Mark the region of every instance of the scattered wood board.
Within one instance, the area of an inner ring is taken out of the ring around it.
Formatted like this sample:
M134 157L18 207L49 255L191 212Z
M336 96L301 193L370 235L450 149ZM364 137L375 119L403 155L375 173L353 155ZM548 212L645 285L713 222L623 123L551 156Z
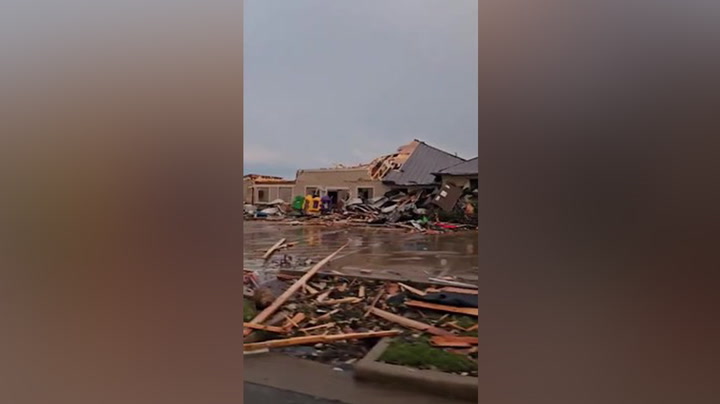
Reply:
M358 297L345 297L347 298L335 299L325 300L323 301L318 303L319 306L325 306L332 305L349 303L352 304L358 303L362 301L362 299Z
M423 291L412 287L403 283L398 283L400 287L413 294L419 296L425 296L426 294L427 293Z
M430 338L430 342L433 346L444 347L469 347L473 345L478 345L478 337L466 336L434 336Z
M478 286L466 283L461 282L451 281L439 278L434 278L432 277L427 279L430 281L439 284L463 288L469 288L476 289L479 287Z
M261 312L250 322L256 324L260 324L265 321L281 307L282 307L289 298L296 292L326 264L349 244L346 243L333 253L316 264L311 268L270 305ZM247 337L253 330L249 328L245 328L243 333Z
M390 321L408 328L410 328L426 332L434 335L443 336L454 336L451 332L442 329L431 325L414 320L392 313L374 307L369 310L373 314L388 321Z
M411 300L407 300L404 304L410 307L422 308L458 314L468 315L477 317L479 313L477 308L458 307L436 304L419 301Z
M440 289L442 291L450 293L468 294L472 294L477 295L479 290L475 289L468 289L453 287L444 287Z
M384 294L385 293L384 290L381 290L374 299L370 306L363 316L363 318L365 318L370 314L372 310L380 299Z
M395 330L381 331L362 333L339 334L331 335L307 336L273 340L254 343L248 343L243 345L243 350L247 352L265 349L302 345L331 342L335 341L390 337L399 335L401 331Z
M286 240L285 238L282 238L271 247L270 247L263 256L263 260L268 260L279 248L280 250L280 246L284 244Z
M286 328L280 327L270 326L259 324L248 323L244 323L244 327L250 328L256 330L261 330L275 333L279 333L283 334L287 332Z

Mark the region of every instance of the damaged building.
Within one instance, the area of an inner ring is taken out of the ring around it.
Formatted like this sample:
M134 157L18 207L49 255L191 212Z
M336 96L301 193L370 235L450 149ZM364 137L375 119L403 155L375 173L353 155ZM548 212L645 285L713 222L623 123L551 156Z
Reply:
M434 173L438 181L442 184L450 184L462 188L467 188L474 190L478 188L478 158L476 157L467 161L445 168Z
M467 162L466 160L457 156L429 145L421 141L415 140L404 148L408 153L403 158L401 163L386 172L382 179L383 184L389 188L402 191L406 193L422 190L431 190L437 187L439 184L434 173L446 168Z
M329 196L334 204L352 199L368 200L385 195L389 191L394 190L410 193L420 190L433 190L440 186L438 173L445 169L468 163L465 159L449 153L416 139L400 147L393 153L381 156L366 164L351 166L338 165L334 167L297 170L295 180L290 180L272 176L252 175L245 176L245 204L261 204L281 200L289 204L296 196L312 195L316 193ZM477 178L477 168L474 176Z
M294 195L295 181L282 178L282 177L252 174L243 176L243 192L245 204L266 204L277 200L281 200L287 203L291 202Z

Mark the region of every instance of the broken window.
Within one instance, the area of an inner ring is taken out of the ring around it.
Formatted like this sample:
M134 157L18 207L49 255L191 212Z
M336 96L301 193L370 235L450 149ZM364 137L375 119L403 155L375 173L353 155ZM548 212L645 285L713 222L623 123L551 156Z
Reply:
M318 188L316 187L305 187L305 195L314 195L318 192Z
M374 197L374 188L372 187L358 187L358 198L361 198L362 200L366 200L370 199Z
M267 187L263 187L261 188L257 188L257 202L263 203L264 202L269 202L269 188Z

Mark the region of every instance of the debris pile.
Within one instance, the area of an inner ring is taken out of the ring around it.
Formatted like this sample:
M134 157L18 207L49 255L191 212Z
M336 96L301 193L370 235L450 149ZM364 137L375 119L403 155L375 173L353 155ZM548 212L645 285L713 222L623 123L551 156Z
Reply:
M245 269L245 296L252 312L246 313L244 325L245 344L244 349L247 354L262 352L271 349L277 349L289 354L330 364L341 370L350 367L370 350L380 337L393 337L397 340L424 346L429 350L440 350L462 356L466 360L475 361L477 357L477 322L478 308L477 289L452 286L433 286L385 281L331 274L318 274L319 270L345 247L345 245L301 275L278 275L274 279L259 281L260 274ZM473 370L457 374L477 376Z
M245 217L250 220L255 219L286 221L294 225L307 224L372 226L401 228L412 231L428 233L438 233L477 228L477 189L471 190L447 185L431 192L423 190L408 194L397 191L389 191L385 195L365 200L354 198L344 202L341 208L337 208L318 214L308 214L295 210L280 200L264 205L262 209L251 205L245 205Z

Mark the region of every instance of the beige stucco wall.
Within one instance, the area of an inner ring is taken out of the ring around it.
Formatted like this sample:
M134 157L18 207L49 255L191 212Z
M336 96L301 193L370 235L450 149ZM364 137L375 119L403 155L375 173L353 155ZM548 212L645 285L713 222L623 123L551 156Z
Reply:
M248 178L244 178L243 181L243 199L245 204L250 204L252 200L252 189L251 191L252 182L253 181Z
M300 170L297 174L294 195L304 195L307 187L317 187L324 191L336 189L347 189L351 199L358 196L357 188L369 187L374 189L373 194L376 197L382 195L390 189L377 180L372 180L366 168L359 168L357 169L338 169L316 170Z
M295 187L291 184L274 184L270 185L266 184L258 184L252 187L252 192L251 194L255 203L259 202L259 193L260 189L267 189L269 197L268 196L267 202L270 202L280 198L280 188L289 188L291 191L291 195L289 199L283 201L287 203L292 202L292 198L296 195L294 191Z

